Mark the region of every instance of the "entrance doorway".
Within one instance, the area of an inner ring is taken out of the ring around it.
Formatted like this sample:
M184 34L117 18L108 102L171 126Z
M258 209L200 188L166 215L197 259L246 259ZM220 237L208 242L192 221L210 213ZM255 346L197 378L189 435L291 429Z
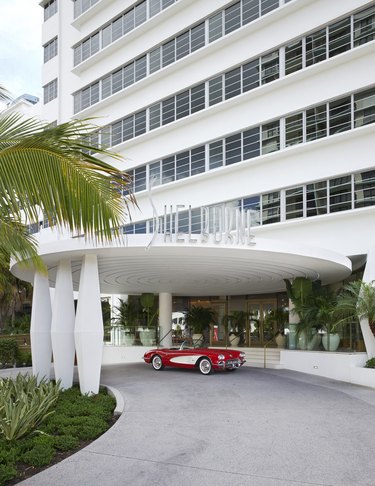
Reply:
M266 299L252 299L248 301L249 325L246 334L246 345L252 347L263 346L274 338L277 331L277 324L275 320L270 318L271 313L277 309L277 302L276 298L268 298Z

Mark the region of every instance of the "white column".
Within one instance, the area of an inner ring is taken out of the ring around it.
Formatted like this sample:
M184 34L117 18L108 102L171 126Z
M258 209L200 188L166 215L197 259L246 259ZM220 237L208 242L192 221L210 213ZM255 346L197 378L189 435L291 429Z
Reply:
M160 335L160 339L166 336L160 344L164 347L171 347L172 343L172 332L168 332L172 330L172 293L159 293L159 317Z
M360 321L361 329L367 353L369 358L375 357L375 338L370 328L369 323L367 318L361 318ZM363 277L363 282L370 283L375 280L375 248L371 248L368 253L367 257L367 261Z
M75 350L74 337L75 312L74 307L74 299L71 268L71 262L67 260L60 261L57 271L55 293L53 305L51 332L52 346L55 376L56 380L61 380L61 385L63 389L71 388L73 383L74 361Z
M103 321L102 317L97 256L90 254L83 258L82 263L77 307L75 325L75 340L78 369L81 393L97 394L99 390L100 377L103 348Z
M30 334L33 369L33 375L37 376L39 383L44 377L49 381L50 375L52 350L51 343L51 324L52 312L48 276L36 272L34 276L34 282L31 321Z

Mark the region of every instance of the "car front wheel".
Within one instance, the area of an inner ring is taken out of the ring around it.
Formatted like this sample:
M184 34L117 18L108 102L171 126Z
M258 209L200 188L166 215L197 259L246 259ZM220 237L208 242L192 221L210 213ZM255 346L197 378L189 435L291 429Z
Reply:
M199 363L199 369L202 374L207 375L211 373L212 369L212 365L211 361L207 358L202 358Z
M151 362L154 369L158 371L164 368L161 357L158 355L153 356L153 357Z

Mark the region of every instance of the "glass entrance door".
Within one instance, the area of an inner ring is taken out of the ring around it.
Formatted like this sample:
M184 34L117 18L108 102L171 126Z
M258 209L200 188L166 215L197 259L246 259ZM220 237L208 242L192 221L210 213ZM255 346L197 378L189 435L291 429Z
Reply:
M277 306L276 299L253 299L248 302L249 324L247 332L246 341L247 346L255 347L258 346L263 346L274 337L277 330L277 325L274 320L268 319L272 311L276 310Z

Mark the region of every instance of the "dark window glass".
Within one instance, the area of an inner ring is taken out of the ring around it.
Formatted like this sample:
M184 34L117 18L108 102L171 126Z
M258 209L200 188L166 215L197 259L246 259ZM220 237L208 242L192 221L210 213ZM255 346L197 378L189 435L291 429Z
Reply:
M195 52L194 51L199 49L205 45L205 24L204 22L191 29L191 52Z
M262 57L261 60L261 84L265 84L279 78L279 51L275 51L271 53Z
M115 145L120 144L122 141L122 121L120 121L113 124L112 125L112 144Z
M137 136L145 133L146 131L146 110L143 110L143 111L136 113L134 119L135 117L134 128L134 136Z
M151 164L150 163L149 170L149 183L150 187L154 187L155 186L160 185L161 179L161 168L160 161L158 161Z
M146 223L145 221L143 222L135 223L134 226L134 234L145 234L146 232ZM141 190L143 189L139 189L137 190Z
M306 110L306 141L310 141L327 136L327 112L326 105L322 105L320 106Z
M280 192L272 192L274 193L262 194L262 221L263 225L280 222Z
M301 113L286 117L285 122L285 127L286 137L285 141L286 147L296 144L303 143L303 117L302 113Z
M367 91L359 93L354 95L354 126L358 127L375 122L375 88Z
M217 39L223 36L223 18L222 11L217 14L210 17L209 20L209 42L212 42Z
M346 51L350 49L351 34L350 29L350 17L347 18L329 26L329 57L332 57Z
M358 46L374 40L375 36L375 5L354 15L354 47Z
M325 28L307 36L306 39L306 65L309 66L317 63L322 61L326 59L326 30Z
M99 32L92 36L91 41L91 52L90 54L91 56L98 52L100 48L100 41Z
M124 87L127 87L135 83L135 67L134 62L128 65L123 68L124 82Z
M190 31L188 31L176 37L176 58L177 60L182 58L186 56L190 53Z
M74 94L74 113L78 113L82 109L81 106L81 92Z
M146 56L143 56L135 61L135 80L136 82L145 77L146 77L147 73L147 61Z
M150 130L152 130L159 127L160 125L160 103L157 103L157 104L150 107L149 110L149 118Z
M123 120L123 132L124 136L123 137L124 141L127 140L132 139L134 136L134 115L131 115L133 116L128 117Z
M242 201L242 209L248 211L250 211L250 223L251 227L254 226L259 226L260 224L260 196L256 195L258 196L247 197L249 198L244 198Z
M176 0L162 0L162 8L164 9L173 4Z
M172 157L168 157L162 160L162 184L164 184L169 182L173 182L175 179L175 158L173 155Z
M78 65L79 64L82 62L82 45L80 45L74 48L74 66Z
M96 103L99 102L99 82L95 82L91 87L91 105Z
M83 110L89 106L90 106L90 88L85 88L87 89L82 90L81 95L81 109Z
M112 42L113 42L120 38L123 34L123 29L122 31L123 25L123 20L122 16L112 22Z
M112 41L112 24L109 24L107 27L103 28L102 33L102 48L103 48L109 45Z
M111 76L106 76L106 77L102 79L101 83L102 91L102 99L103 99L111 95Z
M220 141L216 141L209 144L209 170L219 167L223 166L223 140L218 140Z
M150 74L159 70L160 70L161 66L161 49L162 48L158 47L157 48L151 51L149 55L150 57Z
M259 59L245 63L242 68L242 75L243 79L242 80L243 86L242 91L245 92L254 89L259 86L260 81L259 76Z
M254 128L247 130L243 132L243 158L244 160L259 156L260 154L260 131L259 127L254 127Z
M354 180L355 208L371 206L375 204L375 170L359 173L354 175Z
M151 17L155 15L161 11L161 0L149 0L149 7L150 17Z
M162 46L162 66L164 67L174 62L175 62L175 38Z
M242 0L242 24L244 25L251 22L256 19L260 16L259 7L259 0Z
M90 51L90 47L91 41L92 40L88 39L82 43L82 61L83 61L89 58L91 54Z
M211 79L209 82L209 106L211 106L220 102L223 100L223 84L222 75L220 75L215 78Z
M129 10L124 16L123 21L123 26L124 32L125 34L129 32L135 28L135 20L134 9Z
M176 118L179 119L188 116L190 113L190 94L189 90L181 93L177 94L176 99Z
M203 84L196 86L191 89L191 114L192 114L199 111L204 109L205 107L205 85L203 82Z
M187 151L176 155L176 180L177 180L189 177L190 169L190 153L191 152Z
M241 94L241 68L239 67L225 73L225 99L229 99L240 94Z
M141 167L137 168L134 171L134 192L138 192L144 190L146 190L146 166Z
M225 165L229 165L240 162L242 160L241 139L241 133L239 133L225 138Z
M288 75L294 72L299 70L303 68L302 61L303 57L302 56L302 40L298 40L292 44L285 46L285 74Z
M136 27L145 22L146 22L147 18L147 5L146 1L143 1L143 2L135 6L134 10L135 12L135 27Z
M346 210L350 210L352 207L352 201L351 176L346 176L338 178L332 179L329 182L329 191L330 213Z
M238 2L233 5L225 9L225 34L227 34L241 27L241 2Z
M307 205L306 216L314 216L327 213L327 183L328 182L324 181L306 185L306 207Z
M262 126L262 155L272 152L276 151L280 149L280 137L279 120Z
M201 173L205 171L205 145L198 147L191 150L191 175L193 175Z
M175 119L175 97L173 97L166 100L162 101L162 125L164 125L173 122Z
M351 128L351 97L346 97L329 103L329 131L330 135L348 130Z
M302 186L290 189L285 191L285 216L286 220L298 218L303 217L303 187Z
M279 7L279 0L261 0L261 15L264 15L269 12Z
M123 88L123 79L122 81L123 72L121 68L120 70L114 73L112 73L112 94L113 94L119 91Z

